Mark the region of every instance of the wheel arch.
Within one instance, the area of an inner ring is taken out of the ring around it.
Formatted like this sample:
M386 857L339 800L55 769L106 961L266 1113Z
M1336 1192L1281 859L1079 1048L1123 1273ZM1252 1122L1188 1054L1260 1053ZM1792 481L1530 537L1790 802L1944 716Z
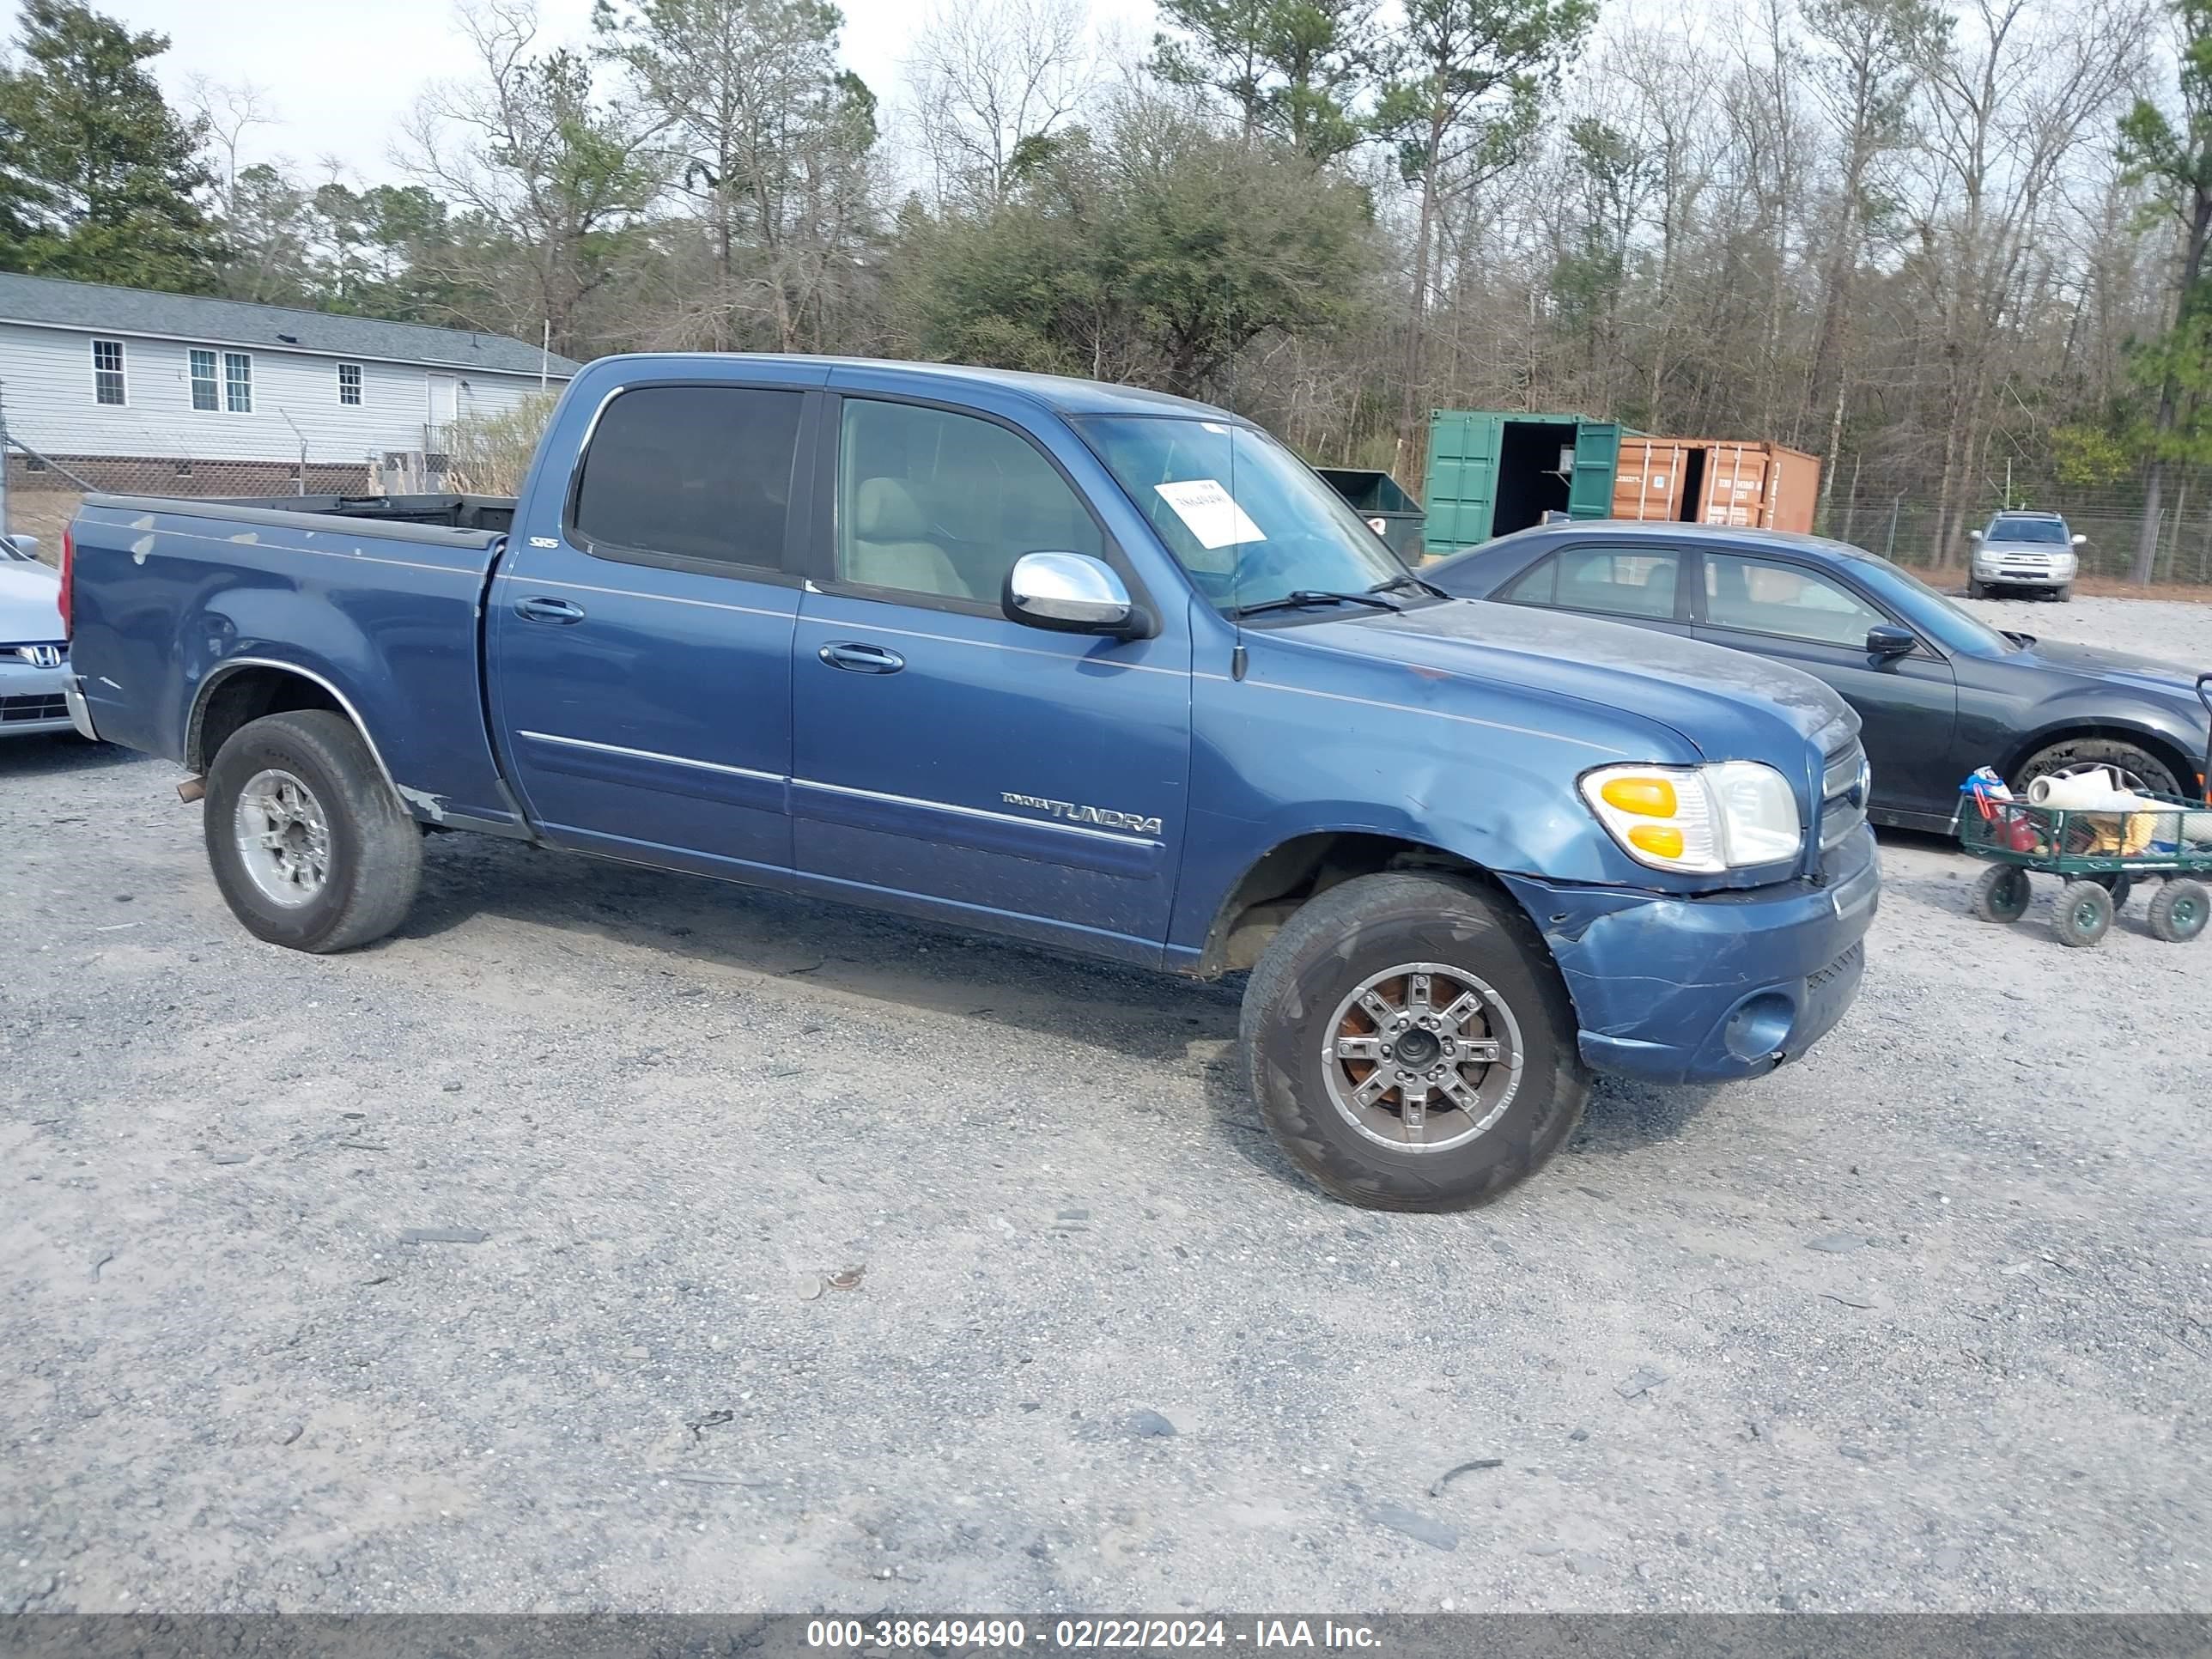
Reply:
M319 708L342 714L352 724L368 748L383 781L398 799L404 799L372 732L346 694L322 673L280 660L258 658L230 658L219 664L201 683L189 716L184 746L184 763L191 772L202 773L229 736L250 721L273 714Z
M1476 861L1435 843L1391 833L1362 830L1306 830L1276 842L1248 865L1217 906L1193 975L1208 978L1250 968L1282 925L1304 903L1347 880L1393 869L1461 876L1490 888L1517 911L1520 903L1492 871Z
M1997 769L2000 775L2011 780L2017 769L2042 750L2057 744L2085 740L2101 740L2136 744L2159 758L2186 788L2194 781L2201 789L2204 756L2192 753L2172 735L2152 725L2120 717L2085 715L2053 722L2014 742L2003 754Z

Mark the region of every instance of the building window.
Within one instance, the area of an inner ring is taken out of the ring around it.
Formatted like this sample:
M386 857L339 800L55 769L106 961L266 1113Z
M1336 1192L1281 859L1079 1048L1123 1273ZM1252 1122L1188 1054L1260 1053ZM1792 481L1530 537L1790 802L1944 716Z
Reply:
M94 339L92 348L96 403L106 405L124 405L126 401L123 344L119 340Z
M343 405L357 406L362 404L362 371L360 364L340 362L337 368L339 403Z
M224 357L225 407L228 412L251 413L252 410L252 368L250 356L243 353L225 353Z
M217 354L211 350L195 349L189 351L191 406L195 410L215 411L220 408L216 366Z

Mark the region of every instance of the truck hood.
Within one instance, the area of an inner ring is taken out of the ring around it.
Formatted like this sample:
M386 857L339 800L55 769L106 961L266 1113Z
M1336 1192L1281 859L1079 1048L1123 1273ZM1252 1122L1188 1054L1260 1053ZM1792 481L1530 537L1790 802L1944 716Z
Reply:
M1667 725L1709 758L1753 757L1746 743L1752 719L1778 717L1794 733L1828 753L1857 729L1857 718L1831 687L1802 671L1739 652L1652 629L1528 607L1457 599L1413 606L1399 613L1369 611L1286 630L1319 644L1399 660L1417 670L1431 669L1630 711Z
M58 642L64 636L57 604L59 583L58 574L46 565L10 562L0 564L0 644Z

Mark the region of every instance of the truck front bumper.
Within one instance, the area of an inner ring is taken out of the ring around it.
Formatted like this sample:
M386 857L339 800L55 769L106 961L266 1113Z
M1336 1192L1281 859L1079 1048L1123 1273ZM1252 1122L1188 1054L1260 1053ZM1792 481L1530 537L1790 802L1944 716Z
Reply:
M2073 558L2054 559L2032 556L2024 559L2009 559L2001 554L1994 556L1976 555L1971 562L1973 579L1985 585L2037 588L2057 588L2073 582L2078 572L2078 562Z
M1664 1084L1754 1078L1802 1054L1838 1021L1855 996L1863 966L1863 939L1879 904L1880 873L1872 834L1862 827L1832 860L1850 874L1824 885L1800 880L1753 890L1682 898L1506 877L1506 883L1544 933L1577 1009L1581 1056L1594 1071Z

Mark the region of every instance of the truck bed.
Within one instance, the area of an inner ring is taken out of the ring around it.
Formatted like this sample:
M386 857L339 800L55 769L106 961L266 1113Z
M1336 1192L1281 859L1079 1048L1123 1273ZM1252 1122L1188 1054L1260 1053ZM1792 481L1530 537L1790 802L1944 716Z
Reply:
M100 736L200 769L207 763L202 732L249 707L260 683L289 671L317 683L369 733L382 767L419 817L498 831L520 823L501 782L487 732L478 647L483 595L514 513L513 500L459 495L357 498L320 496L213 500L89 495L72 526L76 586L70 659Z

